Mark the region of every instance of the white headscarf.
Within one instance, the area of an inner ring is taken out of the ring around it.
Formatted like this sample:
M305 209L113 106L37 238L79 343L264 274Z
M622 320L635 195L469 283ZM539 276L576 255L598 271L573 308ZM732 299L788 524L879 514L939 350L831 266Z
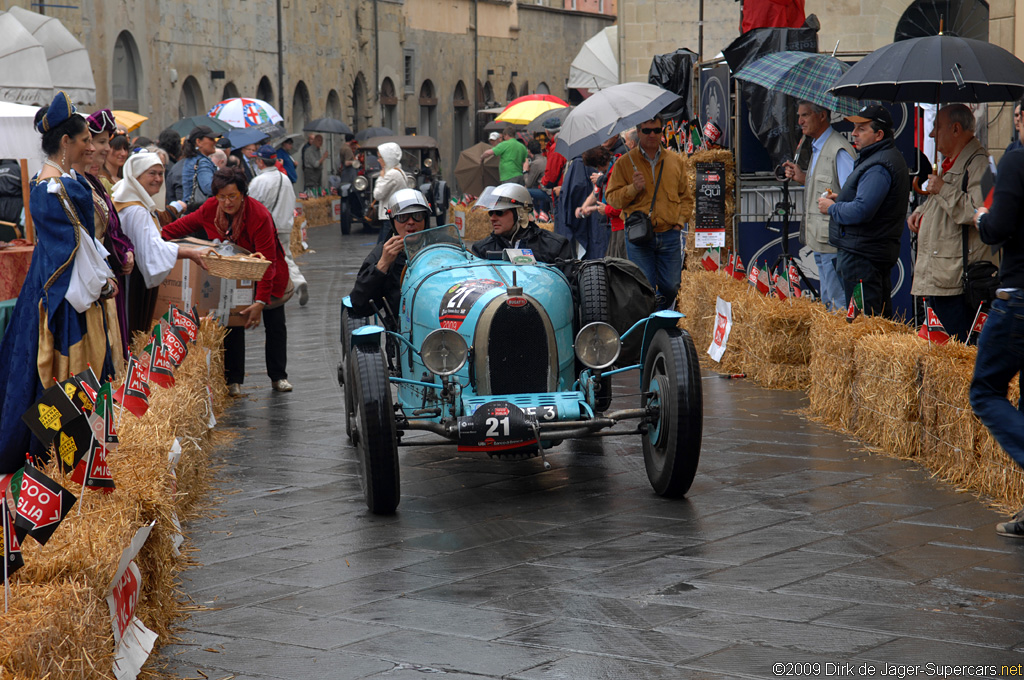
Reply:
M159 156L151 152L141 152L129 156L122 169L123 179L119 180L112 188L112 200L117 203L126 203L134 201L142 203L150 213L165 210L165 184L156 195L151 196L139 182L137 178L154 165L163 165Z
M387 168L400 168L402 156L402 149L397 143L391 142L381 144L377 148L378 154L380 159Z

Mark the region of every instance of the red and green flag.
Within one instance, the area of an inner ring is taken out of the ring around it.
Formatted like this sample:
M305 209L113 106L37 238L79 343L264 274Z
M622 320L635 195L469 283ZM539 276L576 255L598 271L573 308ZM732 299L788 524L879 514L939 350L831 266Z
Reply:
M14 522L5 497L0 500L0 538L3 542L4 554L4 578L8 579L19 569L24 566L24 562L21 551L21 542L15 527Z
M733 274L734 278L741 281L746 278L746 270L743 264L740 256L738 252L736 254L735 264Z
M941 322L925 299L925 321L918 333L918 336L931 342L942 345L946 344L950 339Z
M164 333L157 331L151 338L151 342L149 346L150 354L150 360L148 369L150 381L164 388L174 387L175 382L173 373L175 366L166 349L163 341Z
M148 400L149 395L148 376L145 367L141 366L134 356L130 356L128 368L124 382L113 395L113 399L136 416L140 418L145 414L149 407Z
M790 262L788 270L788 280L791 290L792 296L797 298L802 297L802 291L800 287L800 275L794 262Z
M24 466L19 490L17 489L15 501L16 505L15 527L20 536L30 535L41 544L45 544L78 499L58 483L30 464Z
M774 291L776 296L781 300L785 300L793 296L788 271L784 265L781 269L777 269L775 274L774 281L775 286Z
M103 442L94 440L92 444L92 449L89 455L82 459L76 467L71 477L72 481L84 487L102 491L106 493L112 493L116 487L107 462L107 449Z
M721 249L717 247L705 249L706 250L701 260L701 263L706 271L716 271L720 269L721 255Z
M988 314L986 302L982 301L979 305L966 341L966 344L970 344L975 336L980 334L988 317Z
M161 339L164 350L175 368L181 365L188 353L187 343L187 339L178 328L171 325L164 325Z
M858 282L854 287L851 296L848 307L847 318L848 323L852 323L858 314L863 313L864 305L863 290L863 286L862 282Z
M198 335L198 326L189 315L183 313L175 307L171 307L170 311L172 324L176 328L182 329L183 335L187 338L189 342L195 342Z
M103 420L105 444L108 451L116 449L118 442L118 438L113 411L112 384L108 382L103 384L97 396L95 415L99 417Z

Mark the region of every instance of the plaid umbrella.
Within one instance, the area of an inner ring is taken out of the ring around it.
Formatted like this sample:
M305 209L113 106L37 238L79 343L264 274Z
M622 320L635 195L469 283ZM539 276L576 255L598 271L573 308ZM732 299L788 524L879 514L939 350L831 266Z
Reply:
M855 115L866 103L847 97L831 95L828 91L851 66L828 54L796 51L782 51L769 54L753 62L734 75L736 79L747 81L777 92L815 103L843 116Z

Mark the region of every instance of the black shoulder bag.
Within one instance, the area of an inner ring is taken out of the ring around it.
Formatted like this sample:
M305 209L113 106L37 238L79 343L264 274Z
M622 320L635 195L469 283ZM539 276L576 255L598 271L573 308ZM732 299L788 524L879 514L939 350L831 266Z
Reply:
M652 197L650 210L646 214L641 211L633 211L626 216L624 224L626 238L634 245L646 245L654 239L654 230L652 217L662 172L666 161L662 160L662 165L659 169ZM636 166L631 157L629 158L635 170Z
M976 310L983 302L990 302L995 299L995 294L998 287L998 267L993 263L987 260L983 260L973 263L969 263L969 231L972 227L968 225L962 225L963 284L963 290L968 305L971 310ZM974 159L973 155L964 166L964 175L961 189L966 194L968 182L968 165Z
M193 180L190 192L186 204L185 214L189 214L199 209L210 197L202 189L199 185L198 174L198 168L200 157L196 156L196 162L193 169Z

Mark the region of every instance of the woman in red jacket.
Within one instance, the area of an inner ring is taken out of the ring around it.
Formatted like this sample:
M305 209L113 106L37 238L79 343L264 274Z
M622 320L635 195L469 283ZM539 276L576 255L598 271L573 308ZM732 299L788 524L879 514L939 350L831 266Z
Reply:
M275 391L290 392L294 388L287 379L287 333L283 301L290 283L288 269L271 215L263 205L248 196L244 172L235 166L216 171L211 186L213 196L194 212L166 225L161 232L164 239L179 238L203 231L209 240L232 242L252 253L260 252L271 263L261 280L256 283L254 304L241 311L245 329L258 326L261 315L266 325L266 354L267 371ZM245 370L245 341L243 328L230 327L224 342L225 352L225 374L230 396L240 396Z

